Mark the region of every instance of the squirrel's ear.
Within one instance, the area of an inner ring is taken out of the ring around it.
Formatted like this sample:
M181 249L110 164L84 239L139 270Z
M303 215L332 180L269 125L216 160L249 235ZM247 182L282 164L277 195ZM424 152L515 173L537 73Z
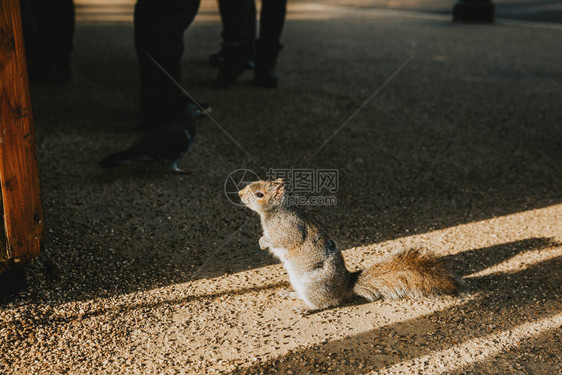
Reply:
M273 180L274 194L273 196L275 200L279 200L284 195L285 191L285 187L284 182L282 178L280 178L274 181Z

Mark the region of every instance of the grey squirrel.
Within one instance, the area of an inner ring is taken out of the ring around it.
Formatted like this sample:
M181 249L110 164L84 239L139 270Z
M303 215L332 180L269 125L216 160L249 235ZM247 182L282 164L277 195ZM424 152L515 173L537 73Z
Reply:
M251 183L239 192L242 203L260 215L263 235L259 240L261 250L267 249L282 261L289 276L290 282L296 293L290 295L295 298L299 298L305 302L307 309L300 309L303 314L340 305L355 294L371 301L384 298L392 299L441 294L453 294L464 284L463 280L448 270L444 263L432 254L416 249L403 250L383 259L367 269L355 272L348 271L342 254L328 234L317 221L307 215L297 206L290 204L282 178L274 181L258 181Z

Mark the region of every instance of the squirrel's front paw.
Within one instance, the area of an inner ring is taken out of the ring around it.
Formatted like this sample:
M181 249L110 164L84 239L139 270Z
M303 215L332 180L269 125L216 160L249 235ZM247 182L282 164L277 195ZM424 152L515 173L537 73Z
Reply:
M298 293L294 291L290 291L285 289L280 291L279 290L278 295L281 297L286 299L290 299L294 300L299 299Z
M268 242L265 236L262 236L259 240L260 249L263 250L264 250L270 247Z

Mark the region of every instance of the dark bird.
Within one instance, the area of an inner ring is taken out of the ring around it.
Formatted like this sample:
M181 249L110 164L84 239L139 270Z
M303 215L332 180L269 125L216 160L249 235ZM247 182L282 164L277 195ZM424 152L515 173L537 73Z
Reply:
M195 124L191 121L187 126L175 125L170 125L154 131L142 137L126 150L110 154L99 163L106 168L110 168L125 164L134 161L146 162L155 161L160 161L169 163L171 168L174 173L183 174L190 174L192 171L183 170L178 167L178 161L187 154L191 147L195 137Z

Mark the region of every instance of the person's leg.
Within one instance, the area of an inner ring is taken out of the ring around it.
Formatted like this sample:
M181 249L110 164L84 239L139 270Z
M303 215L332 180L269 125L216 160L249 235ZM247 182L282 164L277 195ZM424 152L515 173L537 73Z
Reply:
M135 31L135 45L139 64L141 91L141 112L146 125L151 126L165 125L172 121L180 119L188 101L181 91L162 71L152 60L151 57L159 63L178 83L181 79L181 59L184 49L184 33L194 19L199 7L200 0L138 0L135 7L134 21Z
M219 0L219 4L223 28L222 35L223 42L222 47L222 53L224 60L217 77L218 84L223 87L229 86L235 82L237 78L248 66L248 61L253 53L252 49L252 45L255 29L251 30L248 26L253 4L255 10L254 0Z
M248 55L249 63L249 68L253 70L254 66L255 47L257 36L257 13L256 4L255 0L249 0L248 28L250 33L250 46Z
M262 0L259 36L259 40L268 44L279 44L285 22L286 12L287 0Z
M286 16L286 10L287 0L262 0L262 4L260 22L259 38L256 43L255 68L254 83L260 86L267 87L277 87L278 80L274 72L278 54L282 47L280 40L284 25Z
M63 83L70 80L70 65L74 27L74 5L72 0L24 0L22 4L22 15L25 40L26 54L28 62L29 78L31 84Z
M212 53L209 57L209 61L212 66L216 67L220 67L224 62L224 58L223 54L222 45L218 51ZM219 13L221 17L221 21L222 23L223 15L222 10L223 6L222 3L227 0L218 0L217 3L218 3ZM221 33L221 37L224 32L224 28L222 32Z
M257 37L257 12L255 0L250 0L249 3L249 11L248 22L248 26L250 33L251 40L254 41Z
M229 4L233 0L218 0L219 10L221 16L221 20L223 24L223 30L220 35L225 43L226 40L235 39L243 40L248 39L247 60L246 69L253 69L253 60L257 27L255 0L249 0L248 15L243 11L244 7L239 7L235 10L234 14L230 13ZM223 42L219 51L212 53L209 57L209 61L212 66L221 67L224 63L224 44ZM238 27L238 22L242 23L246 21L248 24L248 34L246 35L244 30ZM232 20L228 20L229 16L234 16ZM235 36L227 36L231 33ZM224 26L225 22L227 24L226 29Z
M247 26L250 13L251 0L219 0L218 3L221 16L222 27L223 29L221 34L222 38L225 43L240 43L249 41L252 37L249 29Z

